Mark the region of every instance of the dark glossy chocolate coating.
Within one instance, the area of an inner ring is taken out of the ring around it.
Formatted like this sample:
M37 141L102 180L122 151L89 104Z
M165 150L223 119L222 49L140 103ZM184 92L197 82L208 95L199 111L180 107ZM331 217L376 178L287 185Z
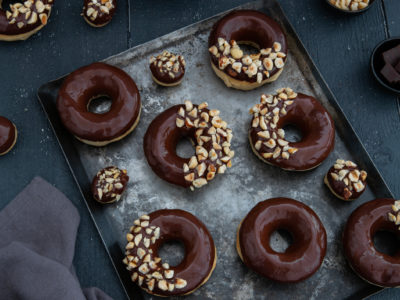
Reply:
M131 77L122 70L113 66L102 63L93 63L93 64L83 67L71 73L65 80L60 88L57 100L57 108L64 126L73 134L79 138L95 142L98 141L109 141L118 138L129 130L135 123L140 114L141 104L139 92L135 83ZM108 95L112 100L112 104L110 110L103 114L96 114L88 111L88 105L90 100L100 95Z
M212 271L216 257L214 242L210 233L205 225L191 213L177 209L170 210L166 209L153 212L149 214L150 218L148 228L155 226L160 228L160 234L158 239L147 248L145 247L146 251L152 250L151 258L159 257L158 250L162 244L168 241L181 241L185 249L185 255L181 262L176 266L170 266L169 269L174 271L174 277L170 279L163 278L169 283L173 283L176 278L184 279L187 283L185 287L181 288L176 288L172 291L162 291L156 283L152 293L159 295L167 296L182 295L190 292L199 287L208 277ZM136 257L137 248L126 251ZM152 237L142 230L143 239ZM162 265L160 273L163 274L165 269ZM142 260L139 260L138 266L142 265ZM131 273L138 271L135 268ZM146 289L146 283L142 286ZM166 262L161 261L159 265Z
M288 160L280 156L275 159L271 158L266 160L270 163L284 169L301 171L310 169L316 167L326 159L334 147L335 131L334 123L331 117L324 107L314 98L304 94L298 93L292 104L287 107L285 116L281 116L277 124L277 128L282 128L286 125L290 124L299 128L302 133L302 140L298 142L290 142L289 146L299 149L296 153L292 154ZM250 126L249 132L253 146L257 140L257 133L263 130L260 127L254 128Z
M244 263L250 268L267 278L279 282L286 283L299 282L313 275L319 268L325 256L327 244L327 239L325 230L323 225L318 217L312 209L304 204L295 200L287 198L273 198L258 203L248 214L242 222L238 234L241 251ZM279 229L284 229L291 233L294 242L288 247L284 253L275 252L270 245L270 237L272 233Z
M193 137L195 129L177 128L176 123L177 113L180 107L184 107L184 105L175 105L158 115L149 126L144 137L144 141L143 145L145 155L150 166L159 177L171 183L185 187L189 187L191 183L186 181L184 178L183 164L189 162L189 158L185 158L179 157L176 153L176 145L181 138L188 137Z
M257 45L261 49L271 48L274 42L279 42L282 47L281 52L287 54L287 43L285 35L278 23L266 15L258 11L252 10L236 10L221 18L214 26L209 37L209 46L218 45L218 38L223 38L227 41L235 40L239 44L242 42L250 42ZM234 79L250 82L254 82L257 80L257 76L249 77L244 72L238 73L229 65L222 71L230 75L231 72L237 74ZM210 55L212 63L218 68L218 58L212 55ZM271 77L280 70L275 67L269 72Z
M103 169L99 171L93 179L92 184L92 193L95 200L101 203L111 203L120 200L121 196L125 190L129 180L129 177L126 170L120 170L119 168L112 166Z
M11 121L4 117L0 116L0 154L7 152L13 144L15 140L15 132L16 130L14 125Z
M117 4L117 0L84 0L83 15L85 19L96 26L103 26L110 22L115 12ZM87 13L89 8L93 8L96 13L96 17L93 16L93 14L89 17Z
M12 16L9 18L7 18L6 9L0 9L0 35L5 35L10 36L24 34L34 30L38 27L46 24L51 11L52 5L54 4L54 0L34 0L32 4L29 9L31 12L26 19L26 13L19 13L15 18ZM46 8L42 12L42 9L38 10L36 7L36 2L41 1ZM36 13L38 19L34 22L31 18L33 13ZM46 19L42 20L40 17L41 13L46 15ZM17 23L22 23L24 26L19 27ZM12 12L9 8L8 11ZM25 3L22 0L21 3ZM12 20L15 19L15 22ZM12 24L9 23L12 22Z
M175 70L178 72L174 72L171 67L171 70L167 70L167 69L164 65L160 66L159 67L159 63L163 64L164 63L160 60L160 55L154 58L154 62L150 63L150 68L151 72L155 79L156 79L162 83L168 84L172 84L180 81L183 77L185 73L185 62L183 57L179 55L172 55L176 57L177 61L173 62L178 64L178 68Z
M373 238L376 232L381 231L390 231L394 233L399 237L400 232L395 224L389 220L388 215L391 211L391 207L394 203L394 199L381 198L373 200L358 207L350 216L344 229L343 240L344 253L354 271L361 277L372 284L385 287L395 287L400 286L400 255L398 251L393 257L380 252L374 247Z

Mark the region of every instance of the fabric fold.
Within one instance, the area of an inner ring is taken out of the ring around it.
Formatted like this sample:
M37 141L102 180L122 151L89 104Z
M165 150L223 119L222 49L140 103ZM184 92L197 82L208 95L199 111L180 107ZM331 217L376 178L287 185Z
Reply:
M72 261L74 256L76 237L80 219L78 211L67 197L54 187L40 177L37 177L0 212L0 271L0 295L6 299L68 299L112 300L109 296L97 288L82 289L73 271Z

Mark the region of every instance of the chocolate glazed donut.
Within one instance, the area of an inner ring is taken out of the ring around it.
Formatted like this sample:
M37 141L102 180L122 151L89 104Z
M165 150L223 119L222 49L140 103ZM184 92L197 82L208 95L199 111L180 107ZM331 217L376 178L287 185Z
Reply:
M116 9L117 0L84 0L83 13L84 20L90 25L94 27L102 27L108 24L112 19Z
M231 160L234 156L234 151L230 149L233 134L231 129L227 128L227 123L219 117L220 112L217 110L208 110L206 101L196 106L187 100L184 105L176 105L166 110L157 116L149 126L144 137L143 147L146 158L150 166L157 175L170 183L184 187L199 188L205 185L210 181L218 174L222 174L232 165ZM176 150L177 144L180 139L185 137L189 138L196 148L196 154L189 158L183 158L177 155Z
M141 108L140 94L135 83L131 77L122 70L113 66L102 63L93 63L93 64L83 67L71 73L65 80L60 88L57 100L57 107L61 120L66 128L78 139L85 143L95 146L103 146L121 139L130 133L135 128L139 121ZM101 114L97 114L87 111L90 101L102 95L108 95L112 100L112 104L108 112Z
M4 117L0 116L0 156L6 154L12 149L16 142L17 138L17 130L15 126L11 121Z
M143 145L144 149L144 152L150 166L157 175L163 179L173 184L179 185L183 187L189 187L191 183L185 180L184 176L183 165L189 161L189 159L180 157L176 153L176 146L179 140L184 137L189 135L191 130L180 130L176 125L176 117L180 106L172 106L154 119L146 132Z
M332 150L334 146L335 132L334 123L331 117L324 107L314 97L303 94L294 92L289 88L284 89L279 89L275 95L262 95L260 104L255 105L250 111L253 115L249 131L249 137L250 143L254 152L262 161L279 167L286 170L297 171L304 171L312 169L318 166L325 160ZM294 125L302 131L302 139L297 142L291 142L285 139L285 132L283 127L289 124Z
M10 10L2 9L0 0L0 40L7 41L25 40L45 26L50 16L51 10L55 0L30 0L18 2L10 5Z
M205 225L192 214L183 210L173 209L175 210L162 209L142 216L135 222L127 236L128 243L126 247L126 258L123 260L131 274L131 279L149 293L160 296L169 296L186 295L193 292L207 281L215 267L217 258L216 253L216 249L212 237ZM185 254L183 260L176 266L171 266L163 261L158 255L158 250L163 243L172 240L178 240L183 242L185 250Z
M295 200L287 198L273 198L261 202L256 205L240 223L237 233L237 250L240 257L245 264L250 268L265 277L278 282L287 283L299 282L313 275L319 268L325 256L327 243L326 233L323 225L318 217L313 210L304 204ZM288 247L284 253L279 253L273 250L270 245L270 237L272 233L279 229L284 229L290 232L293 238L293 243Z
M376 249L373 242L374 235L379 231L389 231L400 237L400 232L396 223L397 219L391 220L390 215L393 209L398 212L400 203L395 203L394 199L385 199L376 199L359 206L350 216L345 227L343 237L343 243L345 255L352 269L363 279L372 284L383 287L396 287L400 286L400 253L398 252L392 256L381 252Z
M258 11L250 10L238 10L230 13L218 21L214 26L209 37L209 48L211 59L211 64L213 69L220 78L224 80L225 84L229 87L245 90L253 89L268 82L271 82L277 79L281 73L286 60L287 52L287 43L285 35L278 23L266 15ZM238 44L248 44L261 50L258 54L244 55Z

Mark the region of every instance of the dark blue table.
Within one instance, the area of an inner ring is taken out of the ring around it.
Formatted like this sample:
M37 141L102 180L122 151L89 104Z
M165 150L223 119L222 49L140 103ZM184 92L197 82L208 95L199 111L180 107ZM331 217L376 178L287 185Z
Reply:
M173 1L157 0L129 1L119 0L117 12L112 22L103 29L90 28L80 15L82 5L81 1L61 1L57 0L48 25L40 32L25 42L5 43L0 41L0 65L1 79L0 114L12 119L17 125L20 135L17 145L11 153L0 159L0 210L36 175L40 175L52 183L69 197L79 209L82 218L78 238L75 260L76 270L82 286L98 286L117 299L123 299L121 288L91 220L47 121L36 99L36 90L41 84L67 73L78 67L120 52L126 49L246 2L246 0L177 0ZM368 151L396 197L400 197L400 183L398 179L400 160L399 99L379 87L369 73L369 56L374 46L386 37L400 35L400 0L377 0L370 10L360 16L350 16L336 13L327 7L323 0L292 1L282 0L281 4L323 75L336 96ZM400 291L390 290L378 296L384 299L400 298ZM11 1L5 0L3 6Z

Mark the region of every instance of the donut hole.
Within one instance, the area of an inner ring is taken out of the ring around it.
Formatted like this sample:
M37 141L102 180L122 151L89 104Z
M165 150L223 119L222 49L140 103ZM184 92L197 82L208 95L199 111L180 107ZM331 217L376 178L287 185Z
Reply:
M104 114L110 111L112 104L112 98L107 95L100 95L93 97L89 102L87 106L87 110L92 113L97 114Z
M378 230L373 236L373 243L376 250L387 255L391 256L395 256L399 253L400 247L400 238L398 235L391 231L385 230Z
M294 124L288 123L290 124L286 124L282 127L285 132L285 139L290 142L295 143L299 142L303 139L303 135L302 131L299 127Z
M293 237L291 233L287 230L283 228L279 228L271 233L269 241L270 246L272 250L278 253L285 253L288 248L293 244Z
M179 138L176 148L176 153L179 157L184 158L190 158L195 155L195 151L193 147L193 144L189 138L185 137L184 137L180 139Z
M260 52L258 44L257 44L253 42L237 42L238 45L239 43L240 48L243 52L244 55L250 55L254 54L255 55L259 53Z
M177 240L168 240L170 241L166 241L159 247L158 252L159 257L162 259L163 263L167 263L171 266L175 266L179 265L182 261L185 255L185 249L184 245L181 241Z

